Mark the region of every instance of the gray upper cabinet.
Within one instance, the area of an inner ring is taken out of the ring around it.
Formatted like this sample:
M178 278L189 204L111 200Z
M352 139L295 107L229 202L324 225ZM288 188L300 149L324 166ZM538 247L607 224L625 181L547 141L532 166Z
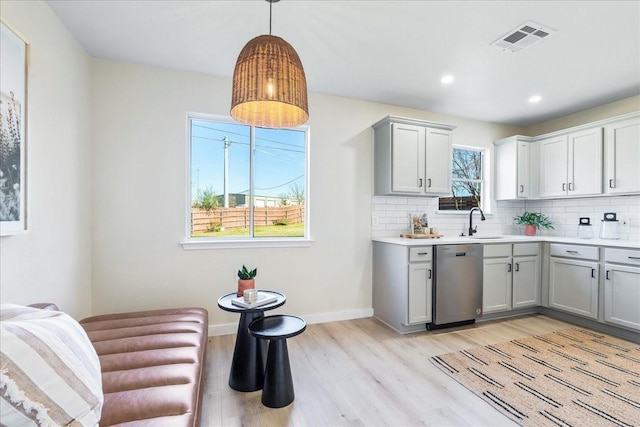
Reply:
M374 190L376 195L437 196L451 195L451 174L452 134L453 126L437 123L392 116L388 116L373 125L375 136L374 146L375 168L375 181Z
M547 138L539 142L540 150L541 154L540 159L540 197L566 196L567 192L567 161L568 157L567 140L567 135L558 136Z
M494 142L495 162L494 184L495 200L502 200L558 198L640 193L640 111L620 116L550 133L536 137L515 136Z
M603 168L602 161L603 156L602 139L602 127L596 127L584 130L545 139L539 142L541 154L540 161L540 197L562 197L596 195L602 194L602 172Z
M494 192L496 200L506 200L536 198L538 193L537 176L537 145L531 144L531 138L524 136L514 136L494 142L495 148L495 157Z
M640 192L640 170L638 158L640 160L640 117L630 119L611 124L605 127L605 181L604 186L606 194L621 194L636 193Z
M577 132L570 133L568 137L569 149L568 178L568 196L598 195L602 193L603 155L603 128L599 126L592 128Z

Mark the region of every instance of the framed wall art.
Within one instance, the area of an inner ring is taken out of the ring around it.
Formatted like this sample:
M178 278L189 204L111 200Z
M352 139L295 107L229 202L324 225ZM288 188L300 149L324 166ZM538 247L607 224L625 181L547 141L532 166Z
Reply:
M27 229L27 102L29 47L28 43L3 22L0 22L1 29L0 40L0 191L0 236L24 233Z

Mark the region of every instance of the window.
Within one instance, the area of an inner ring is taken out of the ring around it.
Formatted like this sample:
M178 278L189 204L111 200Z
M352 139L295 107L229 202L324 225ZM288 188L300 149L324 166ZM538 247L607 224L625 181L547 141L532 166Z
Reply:
M485 182L483 178L484 170L484 150L475 148L463 147L454 147L452 158L452 197L439 197L439 211L468 211L475 206L483 207L483 197L485 193Z
M237 123L228 118L197 115L189 115L189 174L190 180L188 214L188 238L186 243L197 241L215 242L273 240L299 240L308 237L308 218L306 209L308 198L308 128L303 127L292 129L271 129L257 128Z

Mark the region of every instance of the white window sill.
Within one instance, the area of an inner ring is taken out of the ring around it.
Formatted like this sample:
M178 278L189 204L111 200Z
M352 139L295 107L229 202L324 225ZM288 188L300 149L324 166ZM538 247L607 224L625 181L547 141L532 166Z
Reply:
M313 244L313 240L306 238L291 238L287 239L265 238L239 239L222 239L212 240L211 239L190 239L180 242L184 250L201 250L222 249L245 248L272 248L277 247L281 248L286 247L309 247Z

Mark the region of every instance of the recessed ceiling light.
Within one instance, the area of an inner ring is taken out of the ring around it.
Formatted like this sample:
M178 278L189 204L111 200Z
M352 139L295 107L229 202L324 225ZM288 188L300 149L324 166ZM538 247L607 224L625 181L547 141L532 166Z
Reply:
M533 96L532 96L528 99L529 103L538 103L543 98L539 95L535 95Z
M442 77L441 82L443 84L449 84L453 82L454 81L454 77L451 75L446 75Z

